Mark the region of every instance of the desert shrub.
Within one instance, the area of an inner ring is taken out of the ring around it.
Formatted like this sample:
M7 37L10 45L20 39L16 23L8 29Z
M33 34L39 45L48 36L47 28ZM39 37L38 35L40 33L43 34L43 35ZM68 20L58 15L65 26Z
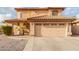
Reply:
M12 33L12 26L2 26L3 33L6 35L10 36Z

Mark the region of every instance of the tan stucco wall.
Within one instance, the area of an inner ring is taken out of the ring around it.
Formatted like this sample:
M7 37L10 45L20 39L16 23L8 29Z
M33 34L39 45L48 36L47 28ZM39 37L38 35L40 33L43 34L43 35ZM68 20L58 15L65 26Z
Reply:
M35 11L29 11L31 10L27 11L20 11L22 14L21 13L22 17L23 18L27 18L32 17L45 15L49 15L49 11L48 10L44 11L46 10L42 11L37 11L39 10ZM17 12L17 18L19 18L19 12Z
M21 18L26 18L38 16L47 15L52 15L52 12L56 12L52 10L54 9L49 9L51 10L27 10L17 11L17 18L20 18L20 15L22 15ZM61 10L58 10L57 14L58 13L57 15L60 15L61 14Z
M34 23L30 23L30 31L29 35L34 36L35 34L35 27Z

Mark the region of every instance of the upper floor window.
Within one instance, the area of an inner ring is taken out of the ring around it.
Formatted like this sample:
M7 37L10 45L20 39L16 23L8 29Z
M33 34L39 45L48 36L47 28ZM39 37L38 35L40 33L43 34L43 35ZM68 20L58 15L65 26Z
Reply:
M22 13L20 12L18 12L18 18L22 18Z
M53 17L54 16L58 15L58 13L56 12L52 12Z
M22 18L22 13L20 13L20 18Z
M39 14L41 13L37 11L33 11L37 14Z
M66 24L59 24L60 26L64 26Z

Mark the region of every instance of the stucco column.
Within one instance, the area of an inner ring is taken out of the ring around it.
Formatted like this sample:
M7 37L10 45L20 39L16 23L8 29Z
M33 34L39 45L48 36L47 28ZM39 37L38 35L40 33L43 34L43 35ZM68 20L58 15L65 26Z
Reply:
M30 33L29 33L31 36L34 35L34 23L30 23Z
M68 34L68 23L66 23L66 35L65 36L69 35Z
M69 29L68 33L69 31L68 35L72 35L71 26L71 24L69 24Z
M66 24L66 36L68 36L72 35L71 28L71 24L67 23Z

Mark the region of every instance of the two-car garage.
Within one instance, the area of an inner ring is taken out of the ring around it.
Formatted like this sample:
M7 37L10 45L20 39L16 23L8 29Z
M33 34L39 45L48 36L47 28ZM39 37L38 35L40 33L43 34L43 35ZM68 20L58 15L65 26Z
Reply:
M39 36L52 37L57 36L55 37L60 37L70 35L72 35L71 28L71 24L74 19L75 21L75 18L70 17L66 17L60 16L62 17L58 16L40 16L42 17L37 17L29 18L28 20L30 23L30 35Z
M35 24L35 36L47 36L45 37L50 36L50 37L53 36L65 36L66 34L66 24L62 23L37 23L39 24Z

